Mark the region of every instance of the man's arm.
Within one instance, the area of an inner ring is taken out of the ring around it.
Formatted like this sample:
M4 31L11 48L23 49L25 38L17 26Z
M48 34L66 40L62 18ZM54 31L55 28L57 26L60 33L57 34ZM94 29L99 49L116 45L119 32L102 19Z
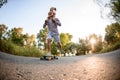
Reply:
M53 19L53 21L59 26L61 26L61 23L58 18Z
M43 28L45 28L47 24L47 20L46 19L44 25L43 23Z

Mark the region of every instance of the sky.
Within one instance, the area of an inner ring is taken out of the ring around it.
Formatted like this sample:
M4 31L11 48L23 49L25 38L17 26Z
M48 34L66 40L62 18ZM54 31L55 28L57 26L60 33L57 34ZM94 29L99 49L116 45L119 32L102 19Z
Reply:
M78 42L79 38L84 38L87 36L88 36L93 33L104 36L105 34L105 27L110 23L109 21L102 18L101 19L100 8L94 1L95 0L8 0L8 3L3 6L0 9L0 24L5 24L7 25L9 29L16 27L20 27L23 28L23 34L27 33L37 35L38 32L39 34L39 30L43 28L43 24L46 18L49 11L50 7L56 7L57 9L56 16L60 21L62 25L61 27L58 27L59 33L68 33L72 35L73 35L72 41L74 42Z

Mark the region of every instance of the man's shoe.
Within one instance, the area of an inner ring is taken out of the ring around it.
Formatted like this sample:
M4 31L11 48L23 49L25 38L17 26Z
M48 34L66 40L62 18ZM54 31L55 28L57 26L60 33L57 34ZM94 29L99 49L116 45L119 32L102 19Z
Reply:
M54 56L54 59L58 59L58 56Z

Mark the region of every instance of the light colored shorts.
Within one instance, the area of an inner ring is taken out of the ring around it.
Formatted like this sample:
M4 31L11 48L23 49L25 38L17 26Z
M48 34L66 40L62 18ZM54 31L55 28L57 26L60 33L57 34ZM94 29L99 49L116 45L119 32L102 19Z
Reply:
M52 41L52 37L56 42L60 42L60 38L58 33L50 32L48 32L47 39L51 39Z

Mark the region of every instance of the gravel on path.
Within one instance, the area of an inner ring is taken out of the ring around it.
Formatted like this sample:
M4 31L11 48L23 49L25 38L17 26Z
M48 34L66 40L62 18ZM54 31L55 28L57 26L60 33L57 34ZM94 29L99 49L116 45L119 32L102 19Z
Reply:
M120 80L120 50L116 50L108 53L100 54L96 54L80 56L68 57L59 57L59 59L58 60L46 61L40 60L40 58L30 57L26 57L16 56L8 54L1 52L0 53L0 80Z

